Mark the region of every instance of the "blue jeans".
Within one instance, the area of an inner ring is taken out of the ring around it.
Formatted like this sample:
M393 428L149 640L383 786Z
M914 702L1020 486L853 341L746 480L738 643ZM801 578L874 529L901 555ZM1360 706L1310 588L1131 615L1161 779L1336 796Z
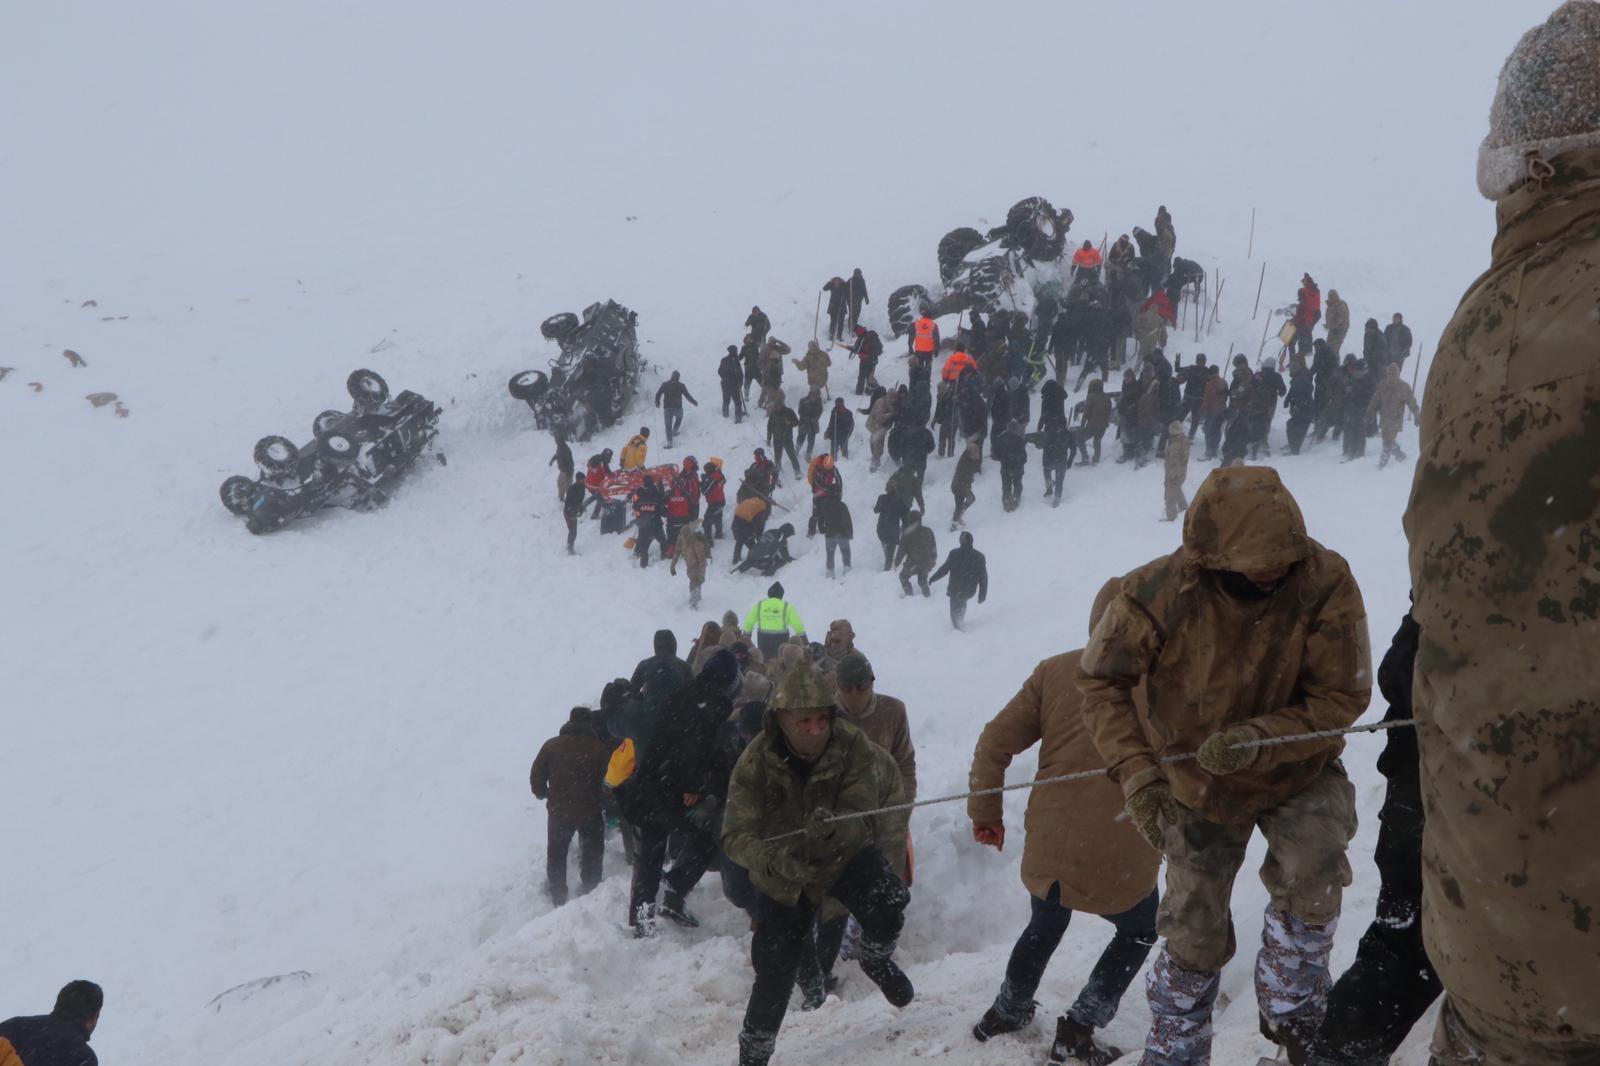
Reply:
M1116 930L1066 1016L1081 1025L1101 1029L1113 1019L1123 996L1157 940L1156 921L1159 893L1153 889L1149 896L1124 913L1104 917ZM1059 884L1053 884L1045 899L1031 898L1032 917L1013 949L995 1009L1004 1016L1020 1020L1032 1019L1034 995L1050 960L1067 930L1074 911L1060 904Z

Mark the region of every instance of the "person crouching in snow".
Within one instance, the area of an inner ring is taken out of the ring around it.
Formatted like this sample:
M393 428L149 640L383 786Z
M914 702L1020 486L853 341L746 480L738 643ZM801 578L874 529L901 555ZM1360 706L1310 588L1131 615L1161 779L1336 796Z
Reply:
M772 1055L818 906L828 897L842 902L863 928L859 959L862 970L894 1007L905 1007L914 997L913 985L892 959L910 896L883 850L895 830L888 815L827 821L837 815L878 809L892 765L856 726L836 718L830 685L809 663L801 663L787 673L774 696L761 734L743 751L730 780L723 824L722 846L729 858L748 870L759 895L751 955L755 976L739 1040L739 1066L765 1066ZM887 791L893 803L903 794L894 779Z
M1114 1019L1122 998L1156 942L1158 852L1150 848L1124 814L1120 789L1105 777L1031 790L1028 801L1021 875L1031 897L1032 917L1012 951L998 995L972 1031L979 1042L1029 1026L1036 1006L1033 995L1076 910L1101 916L1116 929L1070 1009L1059 1018L1048 1062L1054 1066L1071 1061L1103 1066L1121 1057L1122 1050L1099 1043L1093 1034ZM968 784L976 791L1000 787L1013 757L1039 744L1037 780L1098 768L1104 764L1084 719L1078 677L1081 649L1040 661L1020 691L982 730L973 758ZM972 796L967 802L974 840L1002 851L1006 838L1001 795ZM1091 631L1120 588L1112 580L1098 594L1089 620ZM1146 705L1142 686L1133 693L1140 709Z
M1134 824L1167 859L1167 883L1159 920L1166 941L1147 984L1152 1023L1146 1042L1145 1066L1209 1063L1212 1013L1223 967L1235 950L1230 908L1233 884L1257 827L1267 839L1267 857L1259 873L1270 895L1254 977L1262 1031L1301 1062L1326 1009L1329 958L1344 888L1353 880L1346 850L1356 828L1354 790L1338 759L1343 741L1333 738L1265 748L1259 743L1280 736L1349 727L1369 705L1372 668L1363 598L1345 559L1309 538L1299 507L1271 467L1239 467L1216 470L1203 482L1186 516L1182 548L1123 576L1120 591L1095 627L1081 661L1082 712ZM1139 711L1132 693L1142 681L1149 696L1148 713ZM1163 764L1163 757L1193 752L1195 760Z

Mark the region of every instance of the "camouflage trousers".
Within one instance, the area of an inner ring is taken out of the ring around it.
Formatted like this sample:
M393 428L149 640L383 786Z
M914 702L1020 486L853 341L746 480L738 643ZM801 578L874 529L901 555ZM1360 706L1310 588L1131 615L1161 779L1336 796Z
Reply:
M1168 521L1176 520L1177 515L1187 510L1188 502L1184 493L1182 480L1165 480L1164 485L1166 516Z
M1259 828L1268 842L1268 852L1259 872L1271 896L1271 909L1313 927L1333 922L1341 911L1342 889L1353 881L1346 850L1357 826L1353 789L1337 760L1302 792L1259 816L1254 825L1217 825L1186 809L1180 822L1164 825L1163 851L1168 865L1166 886L1157 926L1175 960L1185 968L1200 971L1219 971L1237 950L1229 904L1233 886L1254 829Z
M1555 1066L1600 1066L1600 1043L1547 1040L1513 1032L1458 1000L1447 997L1441 1010L1431 1049L1430 1066L1522 1066L1533 1063Z

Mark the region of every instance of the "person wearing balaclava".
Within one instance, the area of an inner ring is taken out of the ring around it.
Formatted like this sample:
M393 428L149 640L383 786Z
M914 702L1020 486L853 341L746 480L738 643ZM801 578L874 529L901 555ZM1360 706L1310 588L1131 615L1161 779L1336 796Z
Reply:
M1593 265L1600 254L1600 3L1568 2L1520 39L1501 73L1476 171L1480 192L1496 204L1497 228L1488 269L1473 283L1444 331L1421 396L1420 447L1405 524L1420 641L1413 692L1427 823L1422 858L1424 932L1428 953L1448 993L1432 1048L1436 1063L1600 1063L1600 924L1600 854L1589 819L1600 805L1600 676L1595 657L1600 616L1600 347L1596 343L1600 282Z
M915 994L911 982L892 959L910 895L882 850L897 830L903 835L904 819L887 814L832 821L833 816L876 809L903 796L889 760L880 759L878 750L857 727L836 717L830 685L808 662L789 670L775 694L760 735L744 750L730 780L721 843L728 857L746 869L759 893L751 954L755 977L739 1041L739 1066L765 1066L771 1057L819 904L830 897L845 905L864 930L858 954L862 971L895 1007L907 1006Z

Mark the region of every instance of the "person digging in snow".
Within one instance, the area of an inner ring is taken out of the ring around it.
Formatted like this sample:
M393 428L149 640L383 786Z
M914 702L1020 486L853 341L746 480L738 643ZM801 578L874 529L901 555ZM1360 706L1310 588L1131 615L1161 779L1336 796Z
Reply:
M1204 480L1186 516L1182 548L1126 575L1084 651L1079 672L1086 720L1113 779L1123 789L1130 819L1167 860L1167 886L1159 923L1166 940L1147 985L1152 1022L1146 1041L1145 1066L1209 1063L1212 1015L1222 968L1234 952L1229 896L1250 840L1258 827L1268 842L1261 878L1271 894L1254 975L1262 1033L1292 1052L1306 1049L1322 1020L1329 983L1328 961L1344 888L1353 879L1346 852L1356 827L1354 791L1339 762L1339 738L1272 747L1250 746L1277 736L1348 727L1364 712L1370 698L1371 662L1362 596L1345 560L1308 537L1299 507L1271 467L1217 469ZM1132 691L1145 683L1149 712L1139 712ZM1193 752L1194 761L1162 764L1162 757Z
M922 522L922 514L917 511L910 511L905 516L903 528L896 551L894 563L902 565L899 577L905 596L912 595L911 579L915 576L923 596L931 596L927 577L937 562L937 544L933 531Z
M1113 1020L1122 998L1156 941L1158 854L1149 848L1124 813L1120 789L1106 777L1030 791L1020 874L1031 897L1032 917L1014 947L998 995L972 1031L979 1042L1029 1026L1036 1006L1033 995L1075 912L1100 915L1116 929L1071 1008L1059 1018L1048 1062L1053 1066L1073 1062L1102 1066L1121 1057L1122 1050L1098 1042L1093 1033ZM1098 768L1104 764L1083 717L1078 678L1081 649L1040 662L1019 692L983 729L974 753L968 784L975 790L998 789L1013 758L1039 744L1037 780ZM1006 837L1001 795L969 797L967 801L976 842L1002 851ZM1115 579L1101 589L1090 615L1091 631L1120 588ZM1138 708L1145 709L1144 689L1133 691Z
M910 895L881 849L896 833L896 820L888 815L829 821L835 815L877 809L887 794L893 804L903 795L897 780L883 781L889 771L859 728L837 718L829 685L811 665L802 662L789 671L776 691L761 734L743 752L730 779L721 846L732 860L746 869L759 893L751 955L755 976L739 1040L739 1066L766 1066L771 1057L818 906L827 898L838 899L858 921L863 929L858 958L863 971L893 1006L904 1007L914 998L913 985L892 959ZM799 831L779 841L770 838Z

